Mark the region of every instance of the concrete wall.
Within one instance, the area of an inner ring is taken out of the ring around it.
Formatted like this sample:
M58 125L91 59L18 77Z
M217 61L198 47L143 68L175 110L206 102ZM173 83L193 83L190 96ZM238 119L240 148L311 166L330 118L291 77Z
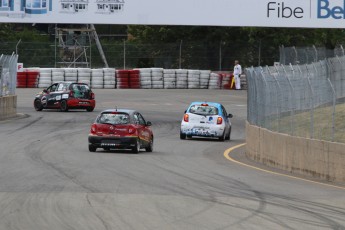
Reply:
M246 128L246 155L250 158L269 166L285 170L289 172L310 176L324 180L340 182L345 182L345 144L295 137L284 134L276 133L256 126L252 126L247 121Z
M12 96L8 96L0 97L0 120L3 120L12 117L16 116L17 112L17 96L15 95L10 95Z

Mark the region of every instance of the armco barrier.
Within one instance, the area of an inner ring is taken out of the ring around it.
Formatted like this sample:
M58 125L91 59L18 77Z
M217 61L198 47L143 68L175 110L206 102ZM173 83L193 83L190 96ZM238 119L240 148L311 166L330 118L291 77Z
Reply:
M0 97L0 120L3 120L12 117L16 116L17 102L17 96L15 95L10 95L8 96Z
M329 181L340 182L345 182L345 153L344 155L345 144L299 137L273 132L266 129L251 125L247 121L246 128L246 153L247 157L254 160L262 163L265 165L285 170L289 172Z

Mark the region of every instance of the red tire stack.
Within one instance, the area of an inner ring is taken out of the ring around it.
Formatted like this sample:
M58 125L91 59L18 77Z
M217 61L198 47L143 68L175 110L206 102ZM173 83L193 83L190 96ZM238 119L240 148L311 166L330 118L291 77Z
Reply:
M140 71L138 70L129 70L129 88L134 89L139 89L141 88L140 77Z
M27 86L27 76L26 72L17 72L17 88L26 88Z
M129 70L116 70L116 75L117 89L128 89L129 87Z
M27 88L37 88L38 85L39 73L40 75L39 71L35 70L27 70Z
M233 81L232 83L232 78L230 73L221 73L220 76L221 74L222 82L222 89L233 89L231 88L235 87L235 85Z
M17 88L37 88L38 84L39 75L39 71L37 70L25 70L22 72L17 72Z

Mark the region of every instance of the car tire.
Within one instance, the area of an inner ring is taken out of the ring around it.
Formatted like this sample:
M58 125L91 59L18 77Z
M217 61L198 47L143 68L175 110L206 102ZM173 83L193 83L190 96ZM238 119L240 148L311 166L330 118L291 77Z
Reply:
M94 109L94 107L89 107L86 109L88 112L92 112Z
M226 140L230 140L231 134L231 126L228 133L228 134L226 138Z
M226 134L224 129L223 135L218 138L220 142L221 141L224 141L226 137Z
M89 151L92 152L96 152L97 149L94 145L90 144L89 145Z
M38 99L37 98L34 102L34 107L36 111L42 111L43 110L43 106L40 100Z
M132 152L137 154L138 153L140 152L140 143L139 138L136 139L136 143L135 145L132 149Z
M180 133L180 139L182 140L186 139L186 134L182 133Z
M153 152L153 137L152 137L150 142L148 146L148 147L145 148L146 152Z
M67 112L68 111L68 107L67 102L66 100L62 100L60 103L60 110L63 112Z

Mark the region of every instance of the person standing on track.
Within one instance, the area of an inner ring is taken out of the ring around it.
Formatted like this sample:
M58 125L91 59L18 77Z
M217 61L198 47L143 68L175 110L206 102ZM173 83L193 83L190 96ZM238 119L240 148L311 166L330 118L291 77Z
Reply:
M241 88L240 75L242 74L242 70L241 65L240 66L238 59L237 61L236 59L234 64L235 64L233 73L235 81L235 86L236 90L240 90Z

